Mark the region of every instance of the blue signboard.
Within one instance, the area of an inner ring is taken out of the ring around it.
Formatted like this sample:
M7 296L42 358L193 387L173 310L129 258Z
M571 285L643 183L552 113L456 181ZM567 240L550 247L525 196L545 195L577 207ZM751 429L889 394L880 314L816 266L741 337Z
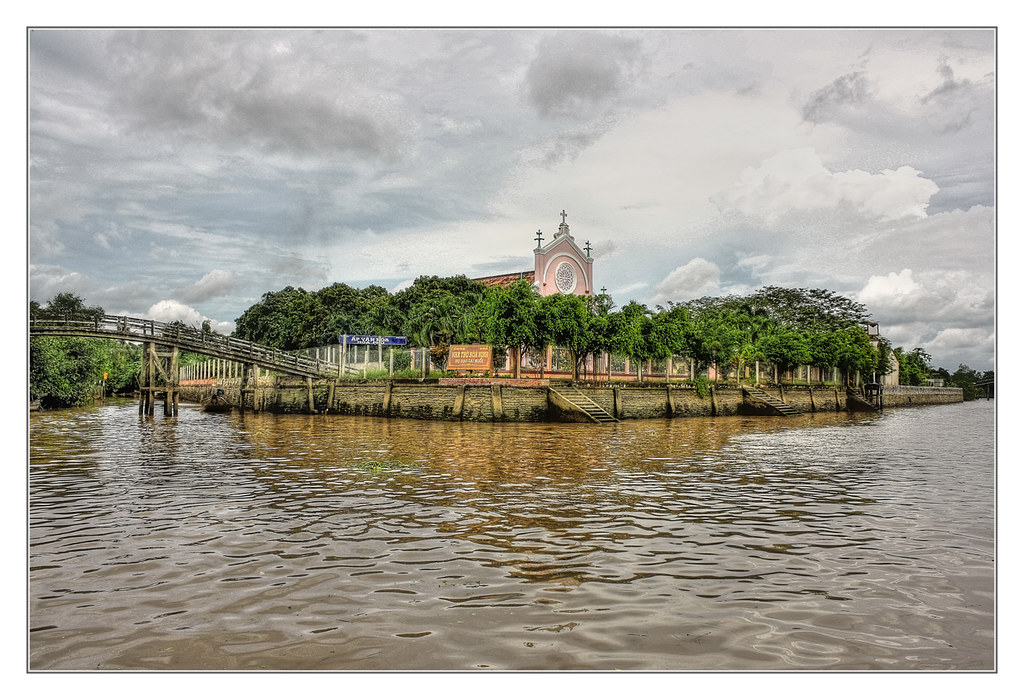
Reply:
M390 336L365 335L340 335L338 344L359 345L403 346L407 344L406 337Z

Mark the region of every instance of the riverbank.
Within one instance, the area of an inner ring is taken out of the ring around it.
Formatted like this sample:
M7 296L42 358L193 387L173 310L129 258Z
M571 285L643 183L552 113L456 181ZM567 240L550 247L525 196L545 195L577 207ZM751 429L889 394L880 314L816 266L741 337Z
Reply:
M585 415L568 408L553 392L570 387L619 420L758 414L775 414L775 411L736 385L709 386L704 392L690 384L631 384L600 382L550 383L545 380L416 381L412 380L352 381L313 381L283 377L262 377L257 386L242 387L238 379L184 381L180 388L181 401L202 403L220 391L222 398L236 407L274 413L324 413L433 420L496 422L568 422L589 421ZM847 396L846 389L833 385L762 385L761 390L803 413L864 410L856 400ZM964 396L959 388L886 387L882 395L882 408L962 402Z

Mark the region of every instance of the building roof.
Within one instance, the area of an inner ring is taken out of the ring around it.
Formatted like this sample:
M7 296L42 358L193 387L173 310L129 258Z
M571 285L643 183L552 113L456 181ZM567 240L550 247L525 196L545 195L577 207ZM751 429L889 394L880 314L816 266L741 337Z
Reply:
M488 286L498 286L507 287L519 280L524 279L532 284L535 280L535 273L532 269L528 271L518 272L479 278L474 278L473 281L480 282Z

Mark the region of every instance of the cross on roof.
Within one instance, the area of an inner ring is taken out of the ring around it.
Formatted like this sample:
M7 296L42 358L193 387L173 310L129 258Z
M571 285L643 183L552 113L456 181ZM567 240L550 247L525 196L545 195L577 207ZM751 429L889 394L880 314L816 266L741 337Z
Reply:
M585 248L584 248L588 257L590 257L590 254L592 249L589 240L587 240L586 243Z
M539 229L538 229L536 238L538 246L539 248L543 239L541 230Z
M562 218L562 222L563 226L566 222L565 221L567 215L564 208L560 214Z

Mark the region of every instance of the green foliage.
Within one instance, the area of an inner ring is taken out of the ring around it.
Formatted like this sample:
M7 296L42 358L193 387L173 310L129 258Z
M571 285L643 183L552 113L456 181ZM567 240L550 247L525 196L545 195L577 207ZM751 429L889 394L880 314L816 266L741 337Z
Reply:
M609 314L606 331L610 350L617 354L626 355L632 358L639 359L646 353L646 346L643 336L644 323L650 312L647 307L632 300L619 311Z
M706 368L712 365L723 368L733 364L733 359L738 357L748 337L742 322L742 316L736 312L736 308L712 306L699 311L690 327L689 345L691 356L699 367Z
M930 366L931 356L920 347L906 353L901 347L893 349L899 364L899 384L910 386L920 386L925 384L927 380L931 378L933 370Z
M695 389L698 396L703 399L708 397L710 394L709 382L706 376L697 376L694 382Z
M402 371L411 369L412 357L411 351L400 348L394 348L393 353L393 368L396 373Z
M808 364L812 361L813 355L806 335L802 332L788 326L776 326L760 335L754 345L757 350L757 357L778 366L780 371L789 371L798 366Z
M851 376L856 372L866 375L870 374L878 362L876 351L865 329L859 326L850 326L823 334L826 342L835 353L835 366L847 376Z
M38 399L42 408L56 408L89 404L105 387L106 393L121 393L130 391L137 387L137 378L141 362L141 350L138 346L113 340L69 337L35 337L30 340L29 355L29 390L31 399ZM72 320L94 320L104 315L104 310L97 306L87 306L78 295L60 292L43 306L31 301L28 313L34 318Z
M137 346L117 341L86 338L62 337L37 337L30 340L29 381L30 397L40 400L42 408L54 408L85 405L91 402L104 385L103 374L107 374L105 389L107 394L126 393L137 388L137 380L141 362L141 349Z
M539 318L541 305L541 297L526 280L519 280L506 288L497 287L490 290L478 309L478 316L484 319L482 326L484 341L496 348L512 347L519 351L513 355L516 360L514 370L515 376L520 377L520 360L523 354L533 347L537 347L540 336Z
M102 357L95 342L83 338L41 337L30 340L29 378L30 398L39 400L42 408L54 408L88 404L93 399L95 386L102 377Z
M103 354L102 371L108 375L106 381L106 390L108 394L127 394L138 388L138 379L142 361L142 350L140 346L120 341L104 340L97 340Z
M444 368L451 344L486 342L500 354L507 348L518 348L518 358L553 344L569 350L575 374L586 355L604 351L632 358L639 369L645 361L680 355L690 356L698 367L741 368L762 361L785 371L804 365L839 368L846 376L888 372L889 343L882 338L877 353L863 326L870 318L864 305L824 289L766 287L745 296L707 297L652 310L634 300L617 310L606 293L589 298L561 295L542 297L524 280L505 288L487 287L464 276L450 277L422 276L407 288L392 295L377 285L360 290L338 282L314 293L288 287L278 292L268 292L238 319L235 335L277 348L294 349L335 343L341 333L403 334L416 346L430 348L434 364ZM920 383L929 377L928 356L917 348L901 373L903 383ZM75 298L61 301L75 310Z
M962 388L965 400L973 400L987 396L994 396L995 392L994 379L995 373L991 370L984 372L976 371L964 364L960 364L956 372L952 374L941 368L935 373L944 379L947 386ZM983 382L993 382L992 386L978 386Z
M104 310L98 306L87 307L79 295L68 293L59 293L42 306L34 302L30 302L30 316L34 318L70 320L94 320L104 316Z
M235 336L271 347L292 350L337 343L340 335L348 333L361 333L391 335L400 334L404 319L387 290L379 286L356 289L341 283L336 283L315 292L289 286L279 291L265 293L259 302L250 307L236 320Z
M29 381L30 398L39 400L42 408L55 408L86 405L100 392L105 372L108 376L105 384L107 393L125 393L137 387L137 378L141 361L141 350L136 346L116 341L68 337L37 337L30 340Z
M576 295L554 294L540 299L538 327L540 338L548 344L556 345L567 349L571 356L573 380L579 377L579 365L584 356L591 351L596 339L591 326L593 318L585 298Z
M776 324L811 332L815 331L828 332L861 325L871 319L864 305L825 289L785 288L767 286L741 301L749 307L759 311Z

